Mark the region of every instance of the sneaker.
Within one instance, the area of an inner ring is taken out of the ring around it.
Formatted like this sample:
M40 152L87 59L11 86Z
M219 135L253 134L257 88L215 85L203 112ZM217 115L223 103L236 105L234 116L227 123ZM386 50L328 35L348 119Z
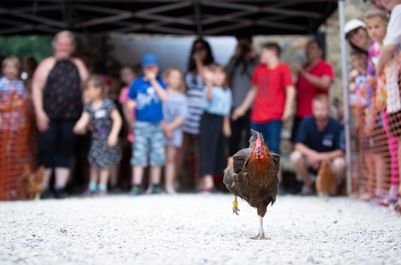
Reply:
M378 200L378 204L379 204L383 206L387 206L396 204L398 200L398 196L395 196L387 195L382 198Z
M171 195L176 194L177 194L177 193L174 187L167 187L166 190L167 193Z
M165 193L165 192L160 185L157 185L153 186L151 193L152 194L161 194Z
M130 195L133 196L138 196L142 194L143 192L141 187L136 185L134 186L133 186L130 192Z
M49 199L53 198L53 195L51 191L49 190L51 189L45 189L42 193L40 197L40 199L46 200L44 199Z
M96 196L103 197L107 195L107 191L97 191L96 194Z
M84 198L85 197L91 197L96 194L94 193L96 192L91 191L88 189L83 193Z
M56 189L54 192L54 197L57 199L63 199L67 198L67 194L65 190L66 189Z

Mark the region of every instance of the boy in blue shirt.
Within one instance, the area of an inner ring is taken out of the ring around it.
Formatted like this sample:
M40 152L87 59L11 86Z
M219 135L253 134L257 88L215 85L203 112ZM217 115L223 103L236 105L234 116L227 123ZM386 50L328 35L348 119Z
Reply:
M291 160L294 166L294 169L297 175L304 183L302 194L307 195L312 194L312 181L309 175L309 169L316 172L324 160L329 161L332 169L336 174L339 179L345 178L344 139L343 130L341 124L337 121L329 116L329 111L330 107L328 98L324 95L317 95L312 102L313 116L305 118L302 120L297 136L295 150L291 155Z
M133 186L131 192L132 195L139 195L143 192L141 186L144 170L150 163L151 168L150 173L150 186L149 191L154 194L162 193L163 191L160 185L161 168L165 163L165 154L164 143L165 141L161 124L163 119L162 108L162 102L167 100L167 95L166 88L162 80L158 77L159 69L159 62L158 57L154 54L146 54L143 58L142 66L144 75L133 82L130 88L128 96L129 100L128 106L131 110L135 109L135 113L136 119L134 127L134 131L135 139L133 143L133 152L131 162L133 166Z

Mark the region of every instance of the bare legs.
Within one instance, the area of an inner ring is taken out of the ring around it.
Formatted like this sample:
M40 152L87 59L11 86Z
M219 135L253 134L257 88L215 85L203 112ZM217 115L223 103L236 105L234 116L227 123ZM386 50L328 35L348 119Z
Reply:
M63 168L57 167L59 168L55 168L55 188L58 189L63 189L66 187L69 177L70 173L70 169L68 168ZM49 184L51 175L52 173L52 169L50 168L46 168L44 172L43 185L44 189L48 189Z
M202 190L208 191L209 190L213 189L214 187L214 181L213 176L208 174L208 175L203 176L202 179Z
M91 194L96 192L100 195L105 195L107 192L107 186L110 174L111 169L107 168L99 168L91 166L90 177L90 181L89 185L88 190Z
M68 181L69 176L70 172L70 169L68 168L56 168L55 171L55 178L56 176L55 183L56 189L64 189Z
M309 174L308 167L308 162L306 156L301 153L295 150L290 157L292 164L293 162L294 169L298 177L302 180L304 184L303 193L308 194L309 190L311 194L313 183ZM343 180L345 177L345 169L346 167L344 158L337 158L331 161L331 168L336 175L338 180ZM310 165L310 166L318 168L318 165Z
M52 169L50 168L46 168L44 172L43 185L43 189L46 190L50 187L48 187L49 185L50 179L52 171Z
M294 169L296 173L307 187L312 188L312 181L309 175L307 164L306 157L301 154L300 152L296 151L294 151L291 155L291 157L290 157L294 167Z
M110 170L110 186L114 188L115 187L117 187L118 183L118 165L116 164L112 166Z
M150 181L148 191L149 192L151 191L154 185L158 185L160 184L161 174L161 167L159 166L152 166L150 170ZM134 187L140 186L142 183L144 171L144 167L138 166L134 166L133 169L133 181L132 183Z
M103 168L99 170L100 172L99 176L100 178L99 182L99 186L100 188L103 184L103 186L107 187L108 179L109 179L110 169L105 169Z
M95 167L91 167L90 174L90 186L91 184L91 183L95 183L95 184L97 183L97 179L98 173L99 173L97 168Z
M132 183L134 186L138 186L141 185L143 177L144 168L139 166L135 166L134 165L132 175L133 173L133 179Z
M386 177L386 162L384 157L382 156L384 155L373 155L375 163L375 170L376 182L376 186L375 195L379 197L382 197L385 193L385 186L384 188L385 182L384 184Z
M152 166L151 169L151 183L155 185L160 184L161 174L161 167L159 166Z
M54 194L55 198L60 199L62 199L66 197L65 188L67 184L69 177L70 173L70 169L69 168L65 168L57 167L54 172L55 174L55 190ZM44 172L44 176L43 180L42 185L44 191L42 195L42 198L47 198L51 197L49 186L52 170L51 168L47 168Z
M175 188L174 190L174 185L176 173L176 168L175 170L176 163L175 159L177 151L177 149L173 146L167 146L166 151L166 155L165 176L165 185L167 193L172 194L176 193Z

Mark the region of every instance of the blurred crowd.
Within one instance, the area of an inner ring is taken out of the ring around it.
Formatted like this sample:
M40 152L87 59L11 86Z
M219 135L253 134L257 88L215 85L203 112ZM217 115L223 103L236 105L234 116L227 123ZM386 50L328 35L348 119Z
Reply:
M63 31L56 35L53 42L54 55L43 60L34 71L30 71L26 83L19 80L20 67L18 58L8 57L3 62L2 95L19 95L33 101L37 133L30 144L35 146L32 165L44 167L43 189L42 198L54 197L63 199L67 194L66 185L84 187L84 195L104 195L111 190L129 188L132 195L147 193L175 193L185 187L205 193L218 192L223 172L232 155L239 150L248 146L250 128L261 132L270 150L280 155L280 148L282 125L295 115L292 141L296 144L300 180L305 181L303 194L313 193L312 183L304 172L308 164L301 165L302 159L307 158L309 151L316 155L311 166L316 171L323 160L333 161L338 174L342 179L345 166L341 159L345 155L341 144L342 126L329 115L330 104L327 96L334 77L332 66L323 59L323 47L317 39L309 39L305 48L307 62L303 65L294 65L299 75L295 83L290 67L280 59L281 49L277 43L272 42L262 45L259 56L255 53L251 37L239 37L235 53L225 66L216 63L209 43L201 38L194 41L191 48L187 71L184 73L173 65L161 74L159 58L153 53L145 54L139 67L121 66L119 71L109 70L120 74L99 75L83 60L72 56L75 48L75 37L71 32ZM10 125L16 117L4 113L2 122L5 130L10 130Z
M362 19L352 19L345 25L346 36L351 48L350 56L352 69L349 75L350 83L349 87L352 122L352 145L354 150L353 159L353 181L358 190L355 191L360 198L384 205L397 204L401 190L399 189L401 149L400 138L401 134L400 125L401 106L400 93L400 59L398 50L401 44L401 1L393 0L371 0L374 8L365 13Z
M264 43L257 55L250 37L238 37L235 52L226 66L216 63L209 42L199 37L191 46L187 69L184 73L173 65L161 73L159 58L155 53L144 54L140 64L133 67L119 65L116 60L107 60L107 75L97 73L86 58L74 58L75 38L72 32L62 31L55 36L53 42L54 54L38 64L31 58L25 61L23 67L17 57L6 57L2 63L2 76L0 80L0 141L6 142L5 131L12 132L23 122L22 112L15 111L23 105L28 109L33 106L37 134L30 137L31 168L44 167L42 198L65 198L69 191L81 191L87 196L103 195L116 190L129 190L131 195L173 193L186 188L205 193L218 192L224 170L234 153L247 146L251 128L261 132L270 150L279 154L283 123L293 119L291 142L295 145L290 157L297 178L302 184L301 194L306 195L314 194L314 180L323 162L327 162L341 184L345 177L345 139L342 122L331 116L329 95L334 79L333 65L324 60L324 50L320 41L314 38L308 41L305 48L306 63L302 65L290 65L297 73L292 73L290 66L281 60L281 47L275 42ZM358 194L365 199L376 199L383 204L396 203L398 199L400 150L401 104L399 89L399 61L396 53L401 41L401 0L371 1L377 8L366 13L363 20L353 19L346 24L346 37L351 47L350 55L352 67L349 87L353 120L353 145L358 151L353 169L353 180L359 183ZM390 175L390 186L386 184L386 171ZM14 145L5 150L11 155ZM380 140L385 135L385 144Z

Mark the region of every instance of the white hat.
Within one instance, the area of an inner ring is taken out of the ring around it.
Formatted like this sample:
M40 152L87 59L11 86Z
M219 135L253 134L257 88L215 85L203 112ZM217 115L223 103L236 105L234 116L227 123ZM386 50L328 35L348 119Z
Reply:
M345 35L349 35L347 34L357 29L363 27L361 28L366 28L366 25L361 20L357 19L353 19L349 21L348 21L345 26Z

